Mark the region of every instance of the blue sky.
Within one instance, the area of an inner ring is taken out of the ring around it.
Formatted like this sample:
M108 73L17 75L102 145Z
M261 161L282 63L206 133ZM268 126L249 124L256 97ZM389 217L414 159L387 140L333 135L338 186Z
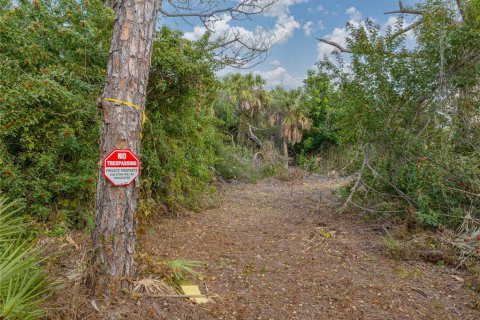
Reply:
M254 17L251 21L235 21L226 16L222 16L212 25L218 35L236 31L249 37L258 34L258 30L264 30L278 42L270 51L266 61L248 70L243 70L239 72L252 72L260 74L266 79L268 88L280 85L290 88L301 86L303 79L310 68L325 55L329 55L333 49L332 47L318 42L315 38L325 38L343 43L346 33L345 26L346 22L359 23L369 17L374 19L376 23L384 27L394 22L395 16L383 15L386 11L398 9L398 0L338 0L334 1L322 0L280 0L272 6L268 12ZM200 22L193 19L186 20L175 18L163 18L162 22L170 26L183 31L187 39L195 39L202 35L205 31ZM414 5L418 0L403 0L404 5ZM225 69L218 74L222 75L232 71L231 69Z

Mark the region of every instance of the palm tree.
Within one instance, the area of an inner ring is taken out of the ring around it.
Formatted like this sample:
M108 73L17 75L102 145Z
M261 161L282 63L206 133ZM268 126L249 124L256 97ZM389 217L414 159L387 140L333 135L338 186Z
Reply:
M293 145L302 141L303 132L311 129L312 125L312 121L307 117L308 111L306 105L303 101L303 93L301 89L284 90L283 88L277 88L272 91L273 100L272 105L274 109L269 118L269 123L271 127L279 125L281 133L285 167L288 168L288 146L289 144Z
M217 110L224 114L227 126L231 126L235 125L237 128L237 141L243 145L246 139L252 139L251 134L251 124L257 124L260 112L264 110L269 100L269 96L267 91L263 87L265 80L258 75L248 74L244 75L238 73L227 76L223 80L223 86L220 98L217 102Z

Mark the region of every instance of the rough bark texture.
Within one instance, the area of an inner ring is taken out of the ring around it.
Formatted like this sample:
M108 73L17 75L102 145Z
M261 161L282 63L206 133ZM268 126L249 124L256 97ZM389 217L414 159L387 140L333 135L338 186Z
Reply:
M119 103L112 102L105 99L110 98L134 104L141 108L145 107L146 93L157 14L156 0L117 0L115 4L116 15L108 62L106 83L102 97L99 101L99 105L102 109L102 125L100 133L100 149L99 174L96 197L95 229L93 237L94 253L91 263L91 272L87 279L91 294L110 293L129 287L130 280L134 273L135 235L136 219L135 214L139 192L139 180L126 187L114 187L102 176L102 159L112 150L116 148L131 150L140 157L140 134L142 126L142 110Z

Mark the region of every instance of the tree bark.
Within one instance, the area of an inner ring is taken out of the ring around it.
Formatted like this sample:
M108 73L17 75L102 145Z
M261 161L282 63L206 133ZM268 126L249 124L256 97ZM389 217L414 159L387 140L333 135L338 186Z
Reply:
M287 170L288 168L289 163L288 152L288 146L287 142L285 138L283 138L283 145L284 161L284 165Z
M134 275L136 213L140 183L138 179L128 186L112 186L102 175L102 159L113 149L129 149L140 157L140 135L142 127L143 108L145 107L146 93L158 9L156 0L119 0L114 2L116 15L107 68L106 82L103 94L98 103L102 110L102 124L100 132L100 150L99 173L96 196L95 229L93 236L94 251L87 280L87 284L92 294L111 294L130 287L131 279ZM106 99L115 99L136 105L138 109L123 103L110 101Z

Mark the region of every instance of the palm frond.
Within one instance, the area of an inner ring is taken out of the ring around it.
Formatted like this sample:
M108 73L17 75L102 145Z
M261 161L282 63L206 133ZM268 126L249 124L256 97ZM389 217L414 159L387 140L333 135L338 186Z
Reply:
M21 218L14 216L20 209L15 207L15 202L9 202L4 198L0 198L0 313L0 319L37 319L43 316L44 312L39 306L47 292L45 279L40 266L41 261L46 258L41 258L41 251L35 248L33 242L29 239L25 238L24 232L25 226Z

